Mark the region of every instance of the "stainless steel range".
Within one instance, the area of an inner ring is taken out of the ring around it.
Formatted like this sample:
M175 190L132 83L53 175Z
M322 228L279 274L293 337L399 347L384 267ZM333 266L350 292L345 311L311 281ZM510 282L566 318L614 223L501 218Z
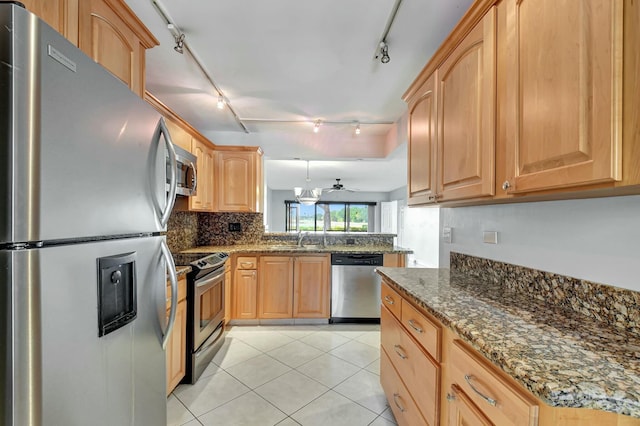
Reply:
M225 264L229 255L225 253L215 253L191 263L192 271L188 274L187 299L188 318L187 325L187 351L185 383L194 384L209 364L224 342L224 298L225 276Z

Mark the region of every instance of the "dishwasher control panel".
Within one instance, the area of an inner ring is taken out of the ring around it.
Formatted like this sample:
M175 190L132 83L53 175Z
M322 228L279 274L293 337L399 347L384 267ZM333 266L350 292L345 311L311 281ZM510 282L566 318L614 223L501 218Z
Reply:
M379 266L383 266L383 254L353 254L335 253L331 255L331 265L348 265L353 266L362 265Z

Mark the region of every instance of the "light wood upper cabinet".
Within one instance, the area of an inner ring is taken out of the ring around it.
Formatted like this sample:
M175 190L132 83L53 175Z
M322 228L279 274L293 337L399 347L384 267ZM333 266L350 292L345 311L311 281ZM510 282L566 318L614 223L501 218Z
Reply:
M20 0L25 5L26 9L34 13L74 44L78 45L78 6L79 0Z
M143 97L144 93L145 50L159 44L155 38L123 1L119 0L81 0L78 7L79 18L78 25L78 46L88 55L103 66L130 88L134 92Z
M191 151L197 158L197 182L196 195L189 197L189 210L194 211L213 211L213 201L214 197L213 190L214 164L214 149L208 144L193 137Z
M292 318L293 312L293 258L289 256L261 256L259 262L259 283L258 314L259 318L269 319L284 318Z
M260 149L253 147L239 148L235 147L229 150L218 147L215 154L216 162L215 185L216 204L215 210L221 212L262 212L263 185L262 168L262 153Z
M293 295L293 318L328 318L330 315L330 279L329 275L330 267L330 259L329 255L320 255L316 256L299 256L295 257L294 268Z
M577 2L558 2L554 0L507 0L505 6L506 48L505 96L507 167L508 185L504 186L509 193L527 192L621 180L622 176L622 80L623 0L584 0Z
M433 73L422 85L409 101L408 132L408 205L424 204L435 200L436 188L436 149L437 145L436 136L436 73Z
M494 182L496 86L496 8L492 7L461 42L437 70L438 127L437 172L437 200L442 201L462 199L493 195L495 187Z
M188 132L181 126L175 122L169 119L165 121L171 137L173 144L179 146L187 151L191 152L192 148L192 135Z

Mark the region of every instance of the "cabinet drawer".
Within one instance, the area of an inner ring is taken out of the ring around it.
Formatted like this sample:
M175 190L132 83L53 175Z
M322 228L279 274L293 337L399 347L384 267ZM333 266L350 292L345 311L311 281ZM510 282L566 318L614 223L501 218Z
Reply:
M390 406L397 421L400 426L422 426L430 424L425 421L408 391L399 377L385 351L381 349L380 360L380 381Z
M383 308L381 312L381 345L388 355L393 366L398 373L422 414L429 424L435 425L439 416L438 404L439 374L439 366L426 355L421 348L409 335L387 309Z
M186 277L184 276L178 279L178 301L186 299ZM166 291L166 308L169 309L171 305L171 297L172 293L171 286L170 282L168 280Z
M527 395L498 375L500 374L481 356L458 340L454 340L450 351L451 367L451 380L468 396L470 400L480 408L493 423L500 425L537 425L538 407L534 398Z
M248 257L242 256L244 257L238 257L237 260L237 265L236 269L245 269L243 270L252 269L256 269L257 267L257 261L256 257L250 256L252 257Z
M401 303L402 297L394 290L387 284L383 281L381 288L381 297L382 305L388 308L398 319L401 318Z
M440 352L441 342L441 328L435 324L410 304L406 300L402 299L401 322L409 332L427 351L436 361L441 362Z

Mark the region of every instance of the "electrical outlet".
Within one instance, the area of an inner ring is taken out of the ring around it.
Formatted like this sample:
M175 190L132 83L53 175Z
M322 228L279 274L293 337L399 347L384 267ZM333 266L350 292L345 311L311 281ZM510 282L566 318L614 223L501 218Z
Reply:
M443 231L442 238L444 243L451 244L452 242L452 228L448 227L443 227Z
M355 243L355 239L351 238L347 238L346 240L346 244L349 245L354 245Z
M489 244L497 244L498 242L498 232L496 231L484 231L483 234L483 242Z
M241 232L241 223L229 223L228 226L229 231L232 232Z

